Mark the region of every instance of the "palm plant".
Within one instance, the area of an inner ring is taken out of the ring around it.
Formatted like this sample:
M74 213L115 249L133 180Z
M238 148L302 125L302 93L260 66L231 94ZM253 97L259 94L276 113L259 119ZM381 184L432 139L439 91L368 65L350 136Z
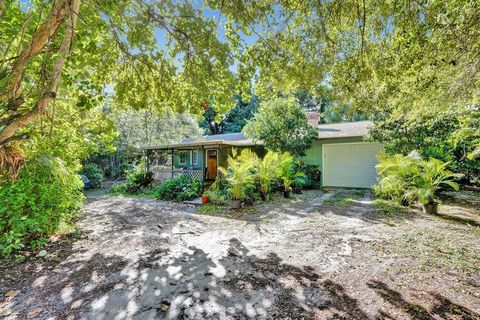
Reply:
M421 167L422 174L418 176L418 180L416 185L412 191L413 195L419 200L421 204L425 205L436 204L436 192L444 186L450 187L456 191L458 191L459 187L457 183L453 181L462 177L464 175L454 173L446 169L449 163L443 162L433 158L428 161L423 161Z
M279 160L280 173L280 177L282 181L284 189L284 196L289 197L292 190L292 185L304 185L306 177L304 173L299 171L295 170L293 158L289 153L284 153L279 155L280 161Z
M276 180L280 176L281 168L279 161L280 159L280 154L275 152L269 151L262 160L258 159L255 162L255 172L257 176L261 194L264 200L268 200L269 195L271 188L272 182Z
M373 188L375 192L378 196L396 201L405 205L407 205L416 200L412 194L408 193L416 183L417 178L420 174L420 166L421 160L413 157L406 157L400 154L392 155L388 155L385 153L381 153L378 155L379 163L376 167L380 177L379 184Z
M446 186L458 191L459 185L453 181L463 176L460 174L456 174L446 169L449 164L433 158L427 161L411 157L399 155L390 156L383 154L379 156L380 163L377 167L380 177L379 185L374 187L374 191L378 196L389 199L397 200L405 204L409 204L414 201L418 201L422 204L424 212L435 214L437 211L437 206L436 195L441 188Z
M227 160L228 168L219 167L220 174L223 174L230 187L232 200L235 201L235 207L238 206L240 201L246 198L246 189L254 184L255 177L252 173L255 161L248 161L249 158L252 159L254 153L247 149L242 152L240 156L236 157L236 150L234 150L232 156L229 156Z

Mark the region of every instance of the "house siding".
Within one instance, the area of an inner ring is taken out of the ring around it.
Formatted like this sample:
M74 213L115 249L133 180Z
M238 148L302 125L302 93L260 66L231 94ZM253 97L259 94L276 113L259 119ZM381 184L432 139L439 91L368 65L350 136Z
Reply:
M349 143L360 142L364 141L362 137L352 137L348 138L338 138L330 139L314 140L311 147L307 150L306 155L302 158L305 164L313 165L317 165L320 171L322 171L323 163L322 145L327 144ZM321 180L323 183L323 178Z

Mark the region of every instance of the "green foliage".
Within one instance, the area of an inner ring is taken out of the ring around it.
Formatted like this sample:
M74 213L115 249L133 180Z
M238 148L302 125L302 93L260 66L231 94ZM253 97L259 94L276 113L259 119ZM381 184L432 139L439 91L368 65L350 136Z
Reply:
M251 157L251 159L254 163L254 167L257 183L258 181L260 192L264 195L270 193L271 187L273 182L279 178L281 173L282 167L283 154L275 153L277 152L268 151L264 158L260 159L257 157ZM287 159L283 161L289 161Z
M48 235L54 232L62 221L70 222L74 216L75 212L80 209L83 201L82 189L83 183L78 175L69 168L63 160L45 156L41 156L27 162L25 167L21 169L18 179L14 181L4 180L0 188L0 252L6 256L14 250L18 250L28 246L33 250L44 244Z
M423 160L408 156L396 155L390 156L384 153L379 156L380 164L376 166L381 177L378 185L373 187L375 194L381 198L393 200L403 204L409 204L417 200L423 204L428 204L435 203L438 191L444 188L451 188L458 191L458 185L453 181L460 178L462 174L455 174L446 169L448 164L437 159Z
M207 107L203 114L202 119L199 123L200 127L204 129L206 133L210 135L215 134L232 133L241 132L246 123L254 116L257 111L259 103L259 98L253 94L248 102L245 103L241 95L235 95L234 98L235 103L234 107L219 120L220 114L211 106Z
M163 200L172 200L180 202L193 199L201 195L202 187L201 182L186 175L183 175L176 178L167 181L153 188L150 192L151 194L155 194L158 199Z
M301 160L299 160L295 162L294 166L294 170L297 172L303 172L305 176L304 179L303 186L307 188L315 188L317 189L321 187L321 172L318 165L314 165L306 164Z
M136 193L148 187L153 181L153 173L149 172L134 170L127 175L127 192L130 193Z
M283 185L284 191L292 191L292 186L301 187L303 186L306 180L306 174L298 170L295 165L294 160L292 156L288 154L280 154L281 161L279 161L281 174L280 175Z
M116 167L112 173L112 176L115 178L124 178L129 174L127 173L131 172L134 168L133 164L124 162L122 162Z
M374 126L369 133L372 140L382 142L389 153L398 153L407 154L416 149L423 158L436 158L449 163L449 169L458 172L465 174L467 178L474 179L480 176L480 162L474 157L475 151L480 142L480 107L476 105L451 111L439 111L434 109L428 112L424 111L407 113L402 112L384 113L378 115Z
M234 200L244 200L247 196L246 191L250 188L254 186L255 176L253 173L254 167L254 162L250 159L257 156L249 149L244 149L237 157L236 150L234 150L233 155L229 156L227 160L227 168L220 167L218 168L220 172L225 178L229 186L229 190L231 194L231 198Z
M267 149L278 152L288 152L295 156L303 156L312 143L313 139L318 135L317 129L308 124L305 112L300 107L295 98L291 97L289 98L276 98L261 103L258 112L252 120L248 122L244 129L245 134L250 138L262 141Z
M213 187L205 192L204 194L208 199L209 202L216 205L225 205L227 202L227 196L228 196L225 191L218 188Z
M102 171L96 164L92 163L88 163L83 166L83 168L81 172L83 174L88 178L91 183L92 188L99 188L101 187L101 183L103 179L103 173Z
M350 103L342 103L333 99L330 90L323 89L320 96L304 90L302 90L295 92L295 96L301 108L305 110L316 110L319 114L319 123L334 123L367 120L368 118L368 114L357 109Z
M253 199L260 194L264 199L268 195L279 180L281 180L285 190L291 190L291 186L294 185L301 187L303 185L305 176L302 172L295 169L293 157L287 153L281 153L270 151L261 159L253 152L249 149L245 149L237 156L235 149L233 155L229 157L227 161L228 167L219 169L221 174L228 186L226 191L218 186L224 185L223 178L217 181L212 186L212 191L218 193L213 195L214 198L218 196L225 198L230 195L233 200L240 200Z
M145 159L143 157L127 174L126 181L127 182L113 185L110 191L113 193L128 193L133 194L141 192L148 188L153 182L153 173L146 171L145 163Z
M126 183L115 183L117 184L113 184L110 189L110 193L117 194L124 194L128 193L128 184Z

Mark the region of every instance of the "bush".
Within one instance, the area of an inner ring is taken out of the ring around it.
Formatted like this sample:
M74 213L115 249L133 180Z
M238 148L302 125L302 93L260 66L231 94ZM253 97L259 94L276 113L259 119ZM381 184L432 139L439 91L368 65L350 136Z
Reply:
M227 201L228 197L227 193L222 191L218 189L211 189L206 192L205 191L205 196L207 196L209 202L211 202L213 204L219 205L223 205L227 204Z
M165 200L173 200L179 202L193 199L201 195L202 187L201 183L199 180L191 178L190 176L183 175L176 178L167 181L163 183L149 191L150 194L155 194L158 199Z
M238 157L235 150L232 156L227 157L228 168L218 167L219 171L225 179L228 184L229 191L232 200L244 200L248 197L247 190L253 187L256 179L254 172L254 168L256 160L252 161L253 154L249 149L245 149Z
M391 156L384 153L379 155L380 162L377 167L380 177L379 185L373 187L374 193L381 198L393 200L407 206L416 200L423 204L431 204L436 202L436 196L439 190L446 188L452 188L458 191L458 185L453 181L463 176L460 174L455 174L446 169L449 164L433 158L427 160L423 160L410 156L405 156L397 154Z
M151 172L137 172L136 171L129 173L127 176L127 192L130 193L135 193L140 191L148 187L153 181L153 173Z
M314 188L320 188L321 186L321 172L318 167L317 165L304 165L306 166L299 170L304 172L306 176L305 187Z
M144 190L150 186L154 181L152 172L146 172L145 165L142 160L138 165L134 166L127 174L125 183L116 184L111 187L110 192L115 193L132 193L138 193Z
M14 250L19 250L29 245L32 249L45 244L47 235L53 233L62 221L69 222L74 217L74 213L80 209L84 198L82 193L83 183L79 176L67 168L61 159L42 156L28 162L25 167L21 169L18 179L13 181L3 179L0 191L0 253L4 255L10 254Z
M123 194L128 193L128 187L127 183L118 183L111 186L110 192L116 194Z
M130 172L133 170L134 170L134 165L130 164L131 163L122 162L122 163L112 169L112 176L115 178L125 178L128 174Z
M301 171L295 166L293 161L293 157L288 154L284 154L280 156L282 157L280 180L282 181L283 187L285 192L289 192L292 190L292 186L301 188L305 183L305 174Z
M83 169L81 173L87 177L91 184L92 189L93 188L99 188L101 187L101 183L103 179L103 173L100 167L94 163L88 163L83 166Z

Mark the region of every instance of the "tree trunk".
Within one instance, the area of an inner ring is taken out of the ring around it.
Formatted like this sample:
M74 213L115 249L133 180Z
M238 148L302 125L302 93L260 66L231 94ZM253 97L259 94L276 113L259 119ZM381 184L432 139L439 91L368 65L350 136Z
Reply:
M47 84L44 89L42 95L31 110L20 116L4 127L0 134L0 146L10 141L16 132L20 129L35 121L44 113L49 102L56 97L57 90L65 62L70 52L75 30L78 12L79 12L80 0L64 0L62 1L56 1L52 10L43 23L35 33L28 46L23 49L21 53L12 66L12 71L10 79L5 89L1 91L0 101L5 102L12 99L18 99L22 94L22 81L28 62L32 60L47 43L50 36L56 33L61 25L65 21L67 14L69 17L67 23L64 37L59 50L59 55L55 63Z

